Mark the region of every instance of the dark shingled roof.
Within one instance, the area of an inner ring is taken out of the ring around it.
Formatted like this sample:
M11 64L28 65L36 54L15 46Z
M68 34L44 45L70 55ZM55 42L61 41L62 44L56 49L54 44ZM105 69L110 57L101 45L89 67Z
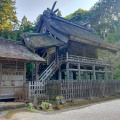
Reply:
M47 30L57 37L62 41L66 43L70 40L71 40L71 36L74 36L74 38L79 38L79 40L78 39L75 41L80 42L84 42L86 44L90 44L91 41L92 43L92 45L97 47L100 48L107 49L113 52L116 52L118 49L114 46L105 41L97 36L93 31L93 29L88 27L82 26L78 24L72 22L61 17L56 16L56 15L53 11L52 13L49 9L44 11L42 16L41 17L39 22L37 31L38 33L41 32L43 26L45 26ZM80 40L80 39L84 39L84 41Z
M32 61L45 62L45 61L44 59L40 57L36 54L32 52L26 47L24 46L23 42L19 42L10 40L7 40L3 38L0 38L0 59L16 60Z
M63 44L64 43L54 38L48 34L46 34L42 33L42 34L37 33L33 33L31 34L25 34L25 39L24 40L26 44L33 48L37 49L38 48L42 48L54 46L62 46Z

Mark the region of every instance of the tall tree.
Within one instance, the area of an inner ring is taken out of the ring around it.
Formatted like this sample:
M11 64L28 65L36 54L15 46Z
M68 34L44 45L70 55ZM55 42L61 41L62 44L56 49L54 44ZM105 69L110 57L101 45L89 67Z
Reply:
M6 31L10 31L17 28L15 27L18 25L18 21L16 15L16 11L14 10L16 10L15 6L15 2L12 0L0 0L0 36L2 36L2 32Z
M26 16L25 15L22 19L21 24L19 29L21 30L19 31L26 32L33 32L35 28L34 24L32 22L28 21Z

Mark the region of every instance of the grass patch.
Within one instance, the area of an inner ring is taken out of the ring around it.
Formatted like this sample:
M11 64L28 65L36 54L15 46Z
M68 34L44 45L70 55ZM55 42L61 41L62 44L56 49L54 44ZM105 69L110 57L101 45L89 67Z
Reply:
M74 107L82 106L87 105L94 103L105 102L103 101L113 100L119 98L120 98L120 95L115 95L117 96L111 96L104 98L94 98L90 100L83 100L85 99L81 100L72 102L68 102L62 105L60 105L60 108L63 109Z
M4 117L4 118L9 119L15 114L17 113L24 112L31 112L31 111L20 109L16 109L14 110L10 110Z
M120 95L115 95L117 96L109 96L105 98L94 98L90 100L85 99L87 100L82 99L84 100L80 100L72 102L66 102L65 104L61 105L60 106L61 109L65 109L69 108L78 107L86 105L89 105L94 103L98 103L102 102L116 99L120 98ZM10 110L9 113L4 116L4 118L9 119L15 114L17 113L24 112L30 112L28 113L33 112L35 111L33 110L34 111L22 109L16 109L14 110ZM47 109L49 110L39 110L41 111L46 112L57 111L55 110L51 110Z

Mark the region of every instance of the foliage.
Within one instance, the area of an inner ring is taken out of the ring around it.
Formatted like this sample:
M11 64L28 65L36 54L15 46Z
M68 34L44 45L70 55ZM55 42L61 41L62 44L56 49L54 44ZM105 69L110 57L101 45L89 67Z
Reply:
M81 21L85 21L87 19L88 15L87 16L88 12L88 11L82 9L78 9L78 10L71 14L65 17L65 18L70 20L70 21L79 23Z
M42 102L41 107L41 108L45 110L45 109L49 109L52 105L51 103L44 101L46 102Z
M27 63L26 66L26 76L28 81L32 81L33 79L33 74L34 64L32 63Z
M13 33L9 31L11 31L16 30L18 26L18 21L16 16L16 12L15 9L16 9L14 5L16 5L14 4L16 3L11 0L0 0L0 36L4 37L9 38L10 34L11 34ZM6 33L8 34L5 34Z
M33 103L28 103L28 108L31 110L35 109L34 108Z
M18 22L16 15L14 4L15 6L15 4L16 3L11 0L0 0L0 31L8 30L9 31L15 28Z

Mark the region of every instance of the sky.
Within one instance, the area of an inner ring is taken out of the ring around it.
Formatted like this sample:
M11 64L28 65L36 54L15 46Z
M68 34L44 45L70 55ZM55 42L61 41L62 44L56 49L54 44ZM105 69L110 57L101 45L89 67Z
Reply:
M34 22L39 15L43 13L44 10L46 10L46 8L50 8L51 10L53 3L56 1L54 0L16 0L16 5L15 3L17 15L19 21L21 21L21 20L23 17L25 15L29 21ZM55 9L57 9L58 8L61 12L63 17L70 14L71 13L72 13L78 9L81 8L85 10L89 10L98 0L57 0L57 3Z

